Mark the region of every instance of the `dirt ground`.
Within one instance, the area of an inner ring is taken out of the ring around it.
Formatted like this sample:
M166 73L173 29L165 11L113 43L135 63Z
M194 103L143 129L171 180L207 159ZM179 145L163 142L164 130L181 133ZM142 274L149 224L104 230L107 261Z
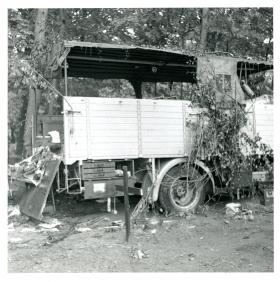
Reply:
M125 242L125 227L111 228L113 221L124 220L123 207L122 202L117 202L118 214L114 215L106 212L106 203L98 203L94 200L79 202L69 199L62 199L56 199L57 211L54 215L45 214L44 220L58 226L50 228L51 224L44 227L24 216L16 214L12 215L11 211L16 208L15 203L9 204L8 259L8 272L13 273L22 272L26 273L65 272L273 272L274 268L273 227L273 208L260 205L256 199L247 201L247 207L253 210L254 217L253 221L229 218L225 214L225 202L220 201L209 204L208 209L205 213L166 217L155 215L151 212L139 219L138 224L133 226L129 242ZM157 225L151 227L150 222L145 217L156 219ZM135 203L131 203L132 210Z

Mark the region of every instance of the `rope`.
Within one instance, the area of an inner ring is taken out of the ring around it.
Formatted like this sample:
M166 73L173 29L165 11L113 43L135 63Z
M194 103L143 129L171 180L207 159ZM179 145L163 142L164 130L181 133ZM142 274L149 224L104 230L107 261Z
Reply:
M42 74L41 74L25 60L21 59L23 60L18 61L22 63L23 63L39 76L42 80L46 82L49 87L50 88L58 95L62 97L64 99L71 109L72 111L73 109L71 105L67 100L64 95L57 90L46 78L44 78ZM15 61L15 59L11 59L14 61Z

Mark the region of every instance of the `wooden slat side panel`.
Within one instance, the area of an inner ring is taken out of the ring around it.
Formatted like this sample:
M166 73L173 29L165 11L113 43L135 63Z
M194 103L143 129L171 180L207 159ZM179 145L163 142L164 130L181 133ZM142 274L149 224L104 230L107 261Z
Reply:
M64 99L64 122L65 154L65 160L66 164L70 164L78 160L87 159L87 137L85 133L87 132L86 104L87 98L81 97L67 97L68 104ZM66 112L68 111L75 111L72 113ZM70 108L69 103L71 106Z
M255 105L255 117L256 125L255 130L259 135L262 139L261 141L266 144L273 148L273 105L265 104L260 104L262 103Z
M90 99L88 120L89 120L91 130L88 136L89 140L89 158L94 159L115 159L121 156L128 158L138 158L138 138L137 101L133 99L102 99L104 103L101 103L101 100L97 99Z
M141 117L141 125L142 157L157 157L182 156L184 155L183 119L184 117L183 112L182 101L164 101L142 100L140 105Z

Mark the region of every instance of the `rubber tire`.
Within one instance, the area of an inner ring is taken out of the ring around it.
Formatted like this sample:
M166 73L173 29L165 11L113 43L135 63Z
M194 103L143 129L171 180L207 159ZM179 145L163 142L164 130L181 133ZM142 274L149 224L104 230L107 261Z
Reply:
M205 200L206 196L206 192L209 188L209 185L211 185L210 181L209 181L200 189L195 193L198 193L195 198L193 202L189 205L185 207L181 207L177 205L174 205L173 201L171 199L170 192L172 180L169 181L164 180L166 185L168 181L171 184L169 186L165 185L161 185L160 187L159 194L159 202L162 208L169 213L173 212L177 213L182 212L187 212L194 211L197 207L198 206L203 204ZM192 169L196 175L202 175L196 169L192 168L190 168L192 172ZM174 168L174 167L169 170L169 171ZM164 176L163 181L165 178Z

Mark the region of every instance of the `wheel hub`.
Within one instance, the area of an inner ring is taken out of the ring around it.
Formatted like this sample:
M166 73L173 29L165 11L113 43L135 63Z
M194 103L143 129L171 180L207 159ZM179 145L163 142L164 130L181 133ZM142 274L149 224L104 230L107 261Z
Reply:
M175 180L174 181L171 186L171 193L175 202L180 205L184 206L188 204L192 198L193 198L195 185L190 183L188 178L186 177L180 177Z

